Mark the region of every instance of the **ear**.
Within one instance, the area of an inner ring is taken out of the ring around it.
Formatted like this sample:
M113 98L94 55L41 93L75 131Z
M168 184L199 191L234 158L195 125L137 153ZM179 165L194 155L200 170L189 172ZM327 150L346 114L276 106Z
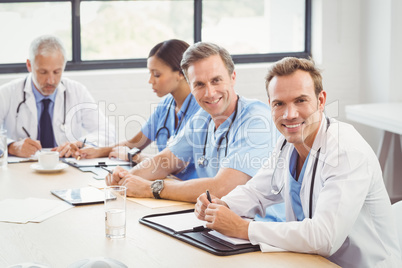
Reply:
M32 68L31 63L29 59L27 59L26 64L27 70L30 72L32 72Z
M180 81L185 79L184 73L183 75L180 71L176 71L178 72L177 81Z
M232 75L231 76L231 77L233 84L234 85L236 81L236 71L233 71Z
M324 90L320 92L318 96L318 107L320 111L324 111L326 102L326 90L325 92Z

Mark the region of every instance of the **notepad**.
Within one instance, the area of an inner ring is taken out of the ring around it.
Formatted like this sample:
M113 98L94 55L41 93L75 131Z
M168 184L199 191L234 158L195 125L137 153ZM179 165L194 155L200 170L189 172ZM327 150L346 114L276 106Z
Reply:
M216 231L210 231L208 234L212 236L216 237L232 244L235 245L249 244L251 242L248 240L238 238L230 237L222 234Z
M59 200L55 200L35 198L27 198L23 199L7 199L0 201L0 222L23 223L33 222L37 223L41 222L57 214L67 210L73 207L73 206Z
M194 227L205 226L205 221L199 220L192 211L189 213L174 214L167 216L166 215L151 217L153 218L148 218L148 221L164 226L173 230L176 232L179 232L193 229Z

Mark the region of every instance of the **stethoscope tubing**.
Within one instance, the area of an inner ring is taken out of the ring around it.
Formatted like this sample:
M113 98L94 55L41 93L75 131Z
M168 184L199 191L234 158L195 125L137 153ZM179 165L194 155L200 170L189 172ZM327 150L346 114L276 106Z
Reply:
M18 118L21 105L25 103L26 103L26 93L24 89L25 89L26 82L27 80L27 76L24 81L22 89L23 93L23 99L18 105L16 111L16 118ZM61 126L61 128L64 132L64 128L66 120L66 89L64 92L64 113L63 122ZM26 131L24 127L23 126L23 130ZM61 83L63 84L62 80Z
M159 135L162 130L166 130L168 135L167 134L167 139L171 138L170 137L170 132L166 125L172 105L174 101L174 99L173 97L170 103L165 117L163 126L158 129L155 136L155 139L156 141ZM191 95L190 94L190 99L182 116L181 120L180 120L176 129L174 135L176 135L184 119L191 104L193 96Z
M238 104L239 100L239 96L238 95L236 104L233 118L231 121L227 131L226 130L225 134L223 138L222 136L218 143L217 150L217 152L219 152L222 142L225 138L226 142L225 153L225 157L227 156L228 144L228 135L233 123L235 120L237 116ZM204 167L208 164L208 160L206 158L206 147L208 139L209 126L212 119L212 117L211 117L208 122L207 127L206 137L205 137L203 149L203 155L198 159L198 163L200 167Z
M309 206L309 218L312 218L312 203L313 197L314 185L319 157L321 149L321 147L320 147L317 152L313 168L312 180L311 181L310 187ZM277 195L282 191L284 187L284 182L280 189L276 190L272 189L271 192L275 195ZM279 155L278 160L279 162L279 158L283 151L283 149L287 143L287 142L286 138L281 146ZM271 188L273 185L274 177L276 172L276 165L271 180ZM326 117L327 125L326 131L327 131L330 125L330 121L328 117Z

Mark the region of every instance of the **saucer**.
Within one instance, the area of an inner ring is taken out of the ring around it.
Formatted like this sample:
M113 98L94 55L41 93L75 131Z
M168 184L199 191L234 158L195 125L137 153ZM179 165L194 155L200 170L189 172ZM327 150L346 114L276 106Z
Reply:
M68 165L64 163L59 163L52 169L45 169L37 163L30 165L31 169L32 169L38 172L46 173L50 173L59 172L63 170L68 167Z

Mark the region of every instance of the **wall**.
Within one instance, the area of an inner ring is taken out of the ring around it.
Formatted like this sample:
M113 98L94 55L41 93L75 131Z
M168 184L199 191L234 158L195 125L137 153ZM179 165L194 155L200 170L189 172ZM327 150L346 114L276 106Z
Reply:
M313 0L313 57L323 71L324 87L328 94L327 111L330 115L345 121L344 105L378 101L402 100L401 79L402 67L397 60L401 58L402 32L401 25L402 1L384 0ZM144 69L117 70L68 72L64 75L85 83L97 101L105 102L106 111L112 121L116 119L122 129L119 134L120 139L129 137L139 129L139 125L148 117L154 106L159 100L154 94L147 82L148 78L148 71ZM267 102L264 86L264 77L270 64L244 64L236 66L237 74L237 90L239 94ZM378 146L380 137L379 131L353 123L376 151ZM0 75L0 85L16 77L20 77L25 74Z

